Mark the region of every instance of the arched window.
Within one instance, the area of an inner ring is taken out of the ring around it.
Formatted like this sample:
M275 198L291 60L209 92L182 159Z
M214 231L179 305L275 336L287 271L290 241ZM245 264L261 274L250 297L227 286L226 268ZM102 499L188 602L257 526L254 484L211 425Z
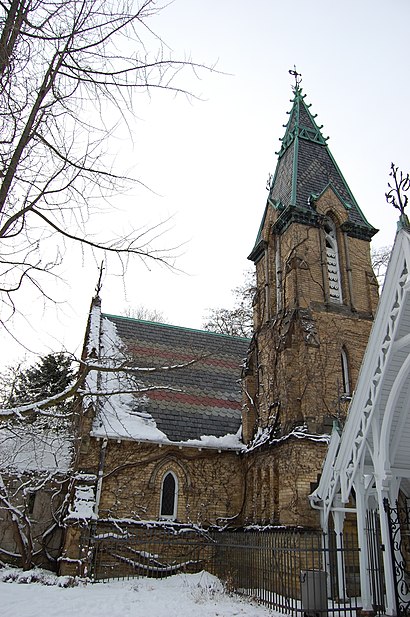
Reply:
M341 277L340 276L339 258L337 242L336 229L334 222L329 218L327 218L324 225L327 269L328 274L329 296L330 302L342 303Z
M171 472L166 473L162 481L161 489L160 512L160 518L175 520L177 516L178 487L178 480L174 473L170 471Z
M348 359L347 354L345 348L342 348L341 353L341 358L342 380L342 394L346 396L350 396L351 392L350 385L350 379L349 372Z

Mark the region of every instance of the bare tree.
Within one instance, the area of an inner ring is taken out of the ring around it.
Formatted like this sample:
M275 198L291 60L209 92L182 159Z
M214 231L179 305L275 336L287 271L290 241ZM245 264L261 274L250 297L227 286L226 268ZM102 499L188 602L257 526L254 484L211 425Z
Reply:
M222 308L209 309L209 313L203 326L205 330L212 331L233 336L248 337L252 336L253 326L253 311L252 302L256 290L255 285L255 273L249 270L244 274L244 282L233 290L235 301L232 309Z
M36 562L45 565L56 559L62 536L62 517L65 512L65 496L72 481L70 472L74 449L74 435L72 429L72 403L65 402L51 408L52 414L45 416L32 412L25 417L18 413L6 416L0 427L0 559L17 563L28 569ZM34 366L26 367L22 364L7 369L0 377L0 407L13 406L17 409L20 405L31 404L58 393L72 383L71 358L62 353L45 355Z
M390 257L392 246L382 246L384 247L374 248L371 251L371 258L373 270L376 277L379 283L380 287L382 287L384 280L387 267Z
M55 568L60 552L64 529L70 514L69 507L81 478L77 472L83 417L91 414L90 409L98 410L99 417L109 425L118 421L125 431L129 420L129 403L135 400L137 407L151 392L161 390L176 391L170 379L170 385L157 385L155 375L161 372L172 372L188 366L200 360L197 356L181 364L161 366L140 366L133 355L124 348L113 331L104 332L104 356L99 353L99 335L94 334L95 320L90 326L89 336L81 359L59 354L45 356L34 367L9 369L0 379L4 391L0 397L0 561L16 563L27 569L37 565ZM74 362L79 368L74 378L71 369Z
M141 304L135 307L128 307L123 313L123 315L130 318L148 321L155 322L165 322L165 317L163 312L156 309L151 309Z
M47 3L40 0L8 0L0 4L0 254L0 319L3 325L16 310L17 292L29 288L49 299L50 293L47 278L55 274L55 267L62 262L66 246L76 242L89 249L116 255L124 267L131 255L169 263L169 250L156 248L155 241L162 229L142 228L126 237L97 239L93 215L101 210L105 200L130 187L136 180L116 168L108 146L112 133L133 119L134 92L156 89L188 94L179 81L179 73L184 67L198 68L188 60L175 60L152 30L148 20L161 9L154 0L53 0Z

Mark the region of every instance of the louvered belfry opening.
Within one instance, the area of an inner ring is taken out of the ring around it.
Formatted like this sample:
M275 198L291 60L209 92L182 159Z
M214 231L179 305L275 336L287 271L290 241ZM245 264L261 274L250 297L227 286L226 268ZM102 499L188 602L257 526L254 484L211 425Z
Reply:
M326 251L326 258L328 275L329 293L329 298L331 302L340 303L342 302L339 261L336 231L335 225L331 219L327 219L324 226Z

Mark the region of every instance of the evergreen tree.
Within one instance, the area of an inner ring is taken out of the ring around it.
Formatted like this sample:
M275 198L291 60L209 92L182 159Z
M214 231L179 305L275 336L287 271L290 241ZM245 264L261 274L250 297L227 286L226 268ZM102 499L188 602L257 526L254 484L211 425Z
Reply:
M49 354L40 358L36 364L26 369L21 368L21 366L9 369L6 375L2 377L3 387L2 402L3 406L14 407L27 404L45 399L62 392L69 386L73 378L72 361L63 352L53 354ZM60 403L55 407L60 413L68 410L70 403Z

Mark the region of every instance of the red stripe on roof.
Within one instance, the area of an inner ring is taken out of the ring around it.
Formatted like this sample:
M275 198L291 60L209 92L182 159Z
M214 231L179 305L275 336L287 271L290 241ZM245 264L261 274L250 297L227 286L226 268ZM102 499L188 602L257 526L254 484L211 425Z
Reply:
M241 410L241 403L235 401L212 397L194 395L189 393L168 391L164 390L152 390L148 395L151 400L176 401L187 404L198 405L209 407L217 407Z

